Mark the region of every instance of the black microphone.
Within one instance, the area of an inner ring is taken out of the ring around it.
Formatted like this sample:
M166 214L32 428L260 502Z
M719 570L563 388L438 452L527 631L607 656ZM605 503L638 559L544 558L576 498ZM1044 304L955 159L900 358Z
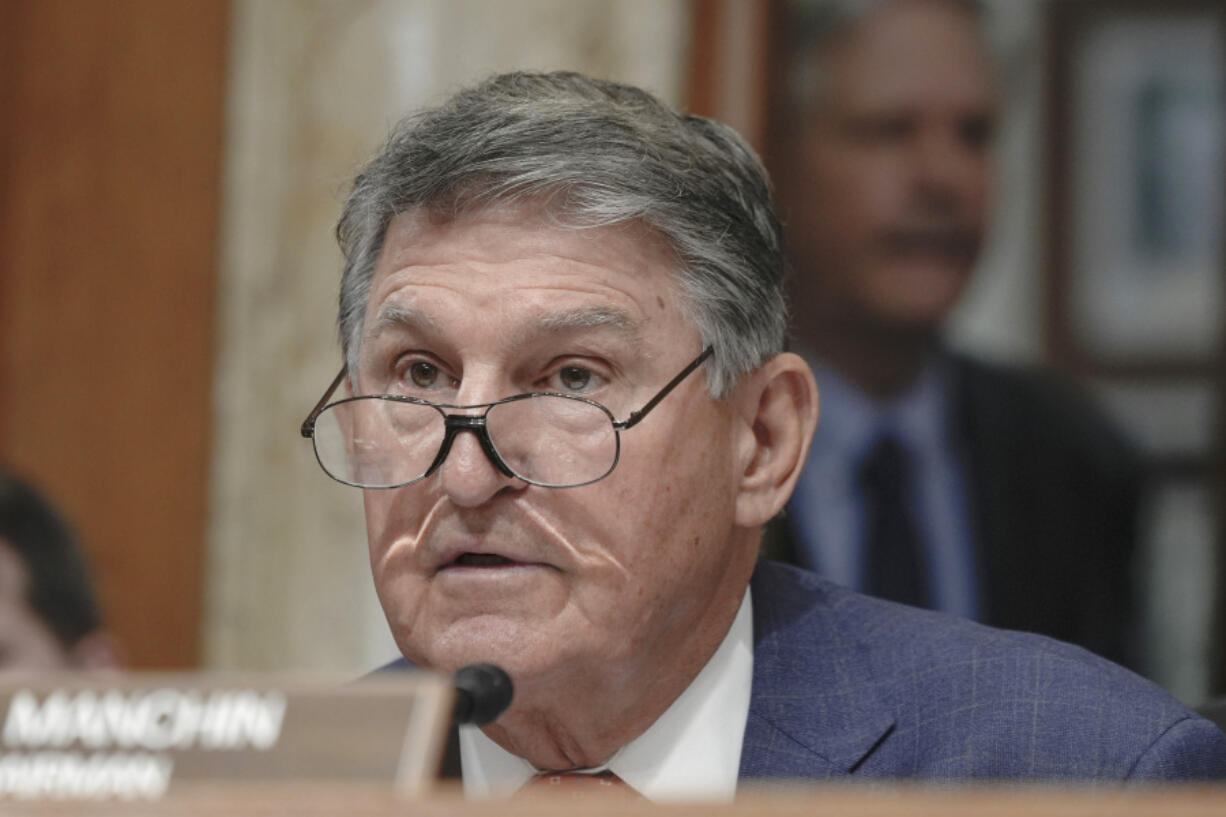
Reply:
M484 663L462 667L453 676L456 694L453 715L453 724L471 724L480 726L493 722L508 708L513 696L513 685L506 672L493 664Z

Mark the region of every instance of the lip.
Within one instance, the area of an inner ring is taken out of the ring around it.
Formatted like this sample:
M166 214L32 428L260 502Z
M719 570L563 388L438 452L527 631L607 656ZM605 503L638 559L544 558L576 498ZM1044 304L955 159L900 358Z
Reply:
M457 546L448 548L441 553L434 569L434 574L447 573L461 573L470 574L505 572L520 568L549 567L546 563L540 562L506 550L474 544L469 546ZM469 563L469 557L478 557Z
M901 254L926 254L959 257L973 256L978 250L980 242L977 232L961 228L926 228L889 230L882 234L881 241L884 247L894 253Z

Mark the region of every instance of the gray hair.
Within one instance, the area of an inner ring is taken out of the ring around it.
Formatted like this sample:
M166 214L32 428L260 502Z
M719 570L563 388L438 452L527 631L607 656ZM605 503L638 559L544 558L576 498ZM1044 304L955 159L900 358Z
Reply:
M694 322L705 344L716 350L707 375L711 393L721 397L742 376L784 349L787 323L781 231L765 171L753 151L732 129L709 119L679 113L639 88L565 72L502 74L459 93L441 105L405 118L394 128L383 149L359 172L336 228L344 259L338 325L348 368L356 371L373 274L390 220L399 213L420 208L444 217L499 204L530 204L542 209L550 223L576 229L640 222L666 239L679 260L678 280L688 318Z
M822 90L821 58L830 47L838 43L869 15L882 6L895 0L791 0L786 4L787 14L786 56L788 66L786 95L793 113L811 112L815 109ZM962 9L983 25L986 17L986 9L983 0L942 0Z

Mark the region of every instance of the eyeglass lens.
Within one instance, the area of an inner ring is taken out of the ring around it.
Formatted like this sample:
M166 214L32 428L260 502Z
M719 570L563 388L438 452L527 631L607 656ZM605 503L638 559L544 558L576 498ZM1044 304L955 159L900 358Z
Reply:
M433 406L369 396L337 403L325 410L316 421L314 440L320 466L336 479L361 487L382 488L408 484L423 477L434 462L447 433L444 411ZM534 484L559 487L583 484L604 477L616 463L619 444L612 417L599 405L569 397L539 394L490 406L486 414L486 430L498 455L517 476Z

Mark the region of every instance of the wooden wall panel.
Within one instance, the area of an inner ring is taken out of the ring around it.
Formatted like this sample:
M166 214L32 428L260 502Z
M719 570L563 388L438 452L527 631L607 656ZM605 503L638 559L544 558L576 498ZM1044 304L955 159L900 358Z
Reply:
M770 122L778 86L774 76L778 70L776 42L780 34L776 29L783 17L781 0L690 0L691 32L688 83L684 107L688 112L716 119L736 129L769 164L767 153L771 145Z
M105 613L131 666L188 668L198 663L212 362L227 10L226 2L165 3L160 0L5 0L0 4L5 131L0 146L4 178L0 222L0 459L32 477L64 507L86 543L100 588Z

